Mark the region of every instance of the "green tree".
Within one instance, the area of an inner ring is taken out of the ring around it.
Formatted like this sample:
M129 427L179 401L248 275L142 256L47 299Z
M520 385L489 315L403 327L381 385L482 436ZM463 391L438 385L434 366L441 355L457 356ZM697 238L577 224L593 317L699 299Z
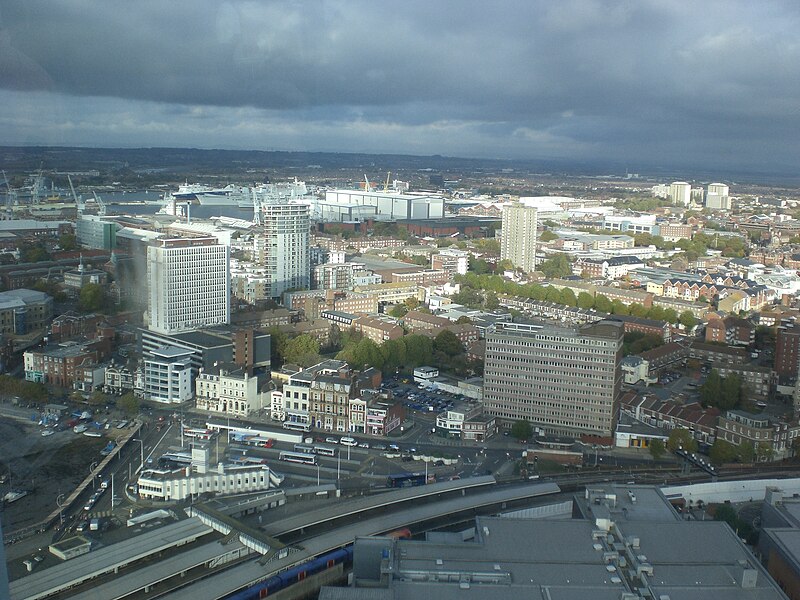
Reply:
M518 420L513 423L511 430L511 435L515 438L519 440L530 440L533 434L533 429L531 425L528 421L524 420Z
M560 303L566 306L575 307L577 304L577 299L573 290L569 288L562 288L560 296Z
M722 392L722 378L716 369L712 369L707 378L700 388L700 399L703 406L716 406L720 403Z
M661 458L665 454L666 448L664 442L660 439L657 438L650 441L648 448L650 453L653 458L657 460Z
M390 373L406 365L406 347L404 337L392 340L387 340L380 346L380 350L383 357L383 369L385 373Z
M492 291L486 293L484 301L484 308L488 310L495 310L500 306L498 297L496 293Z
M19 246L20 262L24 263L33 262L40 262L49 260L52 258L43 241L39 241L32 243L24 243Z
M547 302L552 302L560 304L562 298L560 289L550 285L547 289L547 293L545 298Z
M389 310L388 314L393 317L398 319L404 317L410 310L403 304L396 304Z
M710 450L709 455L712 462L716 465L720 465L733 462L738 458L739 453L737 447L721 439L716 439Z
M101 390L96 390L89 396L88 401L89 405L94 406L101 406L107 404L107 396Z
M612 302L605 296L601 294L596 294L594 301L594 307L598 312L607 313L612 313Z
M556 254L556 255L542 262L537 270L541 271L548 279L561 278L566 277L572 274L572 272L567 254Z
M743 442L739 447L739 456L740 460L744 463L750 463L754 462L756 454L754 446L749 442Z
M462 343L454 333L448 329L444 329L434 338L433 347L434 351L442 352L449 357L452 357L464 353L464 347Z
M406 356L406 366L410 368L427 365L433 361L433 342L429 337L416 334L405 336Z
M763 461L767 462L772 460L774 454L774 450L772 446L768 443L762 441L757 443L755 450L756 455L759 461Z
M689 452L697 452L697 442L694 438L690 430L682 428L675 428L670 434L667 443L667 448L670 452L674 452L679 449Z
M269 328L271 351L271 361L273 367L279 366L284 363L286 348L288 341L287 335L282 331L276 327Z
M315 364L319 359L320 344L316 339L307 334L303 334L288 341L286 345L285 354L285 361L306 367Z
M470 255L468 263L468 267L469 271L478 274L486 274L491 272L491 268L488 262Z
M370 367L374 367L378 369L382 368L384 364L384 356L381 352L379 347L375 342L370 339L365 337L359 341L352 355L352 365L357 368Z
M695 327L698 321L694 314L691 311L687 310L680 314L679 319L680 324L684 326L688 331Z
M418 298L412 296L404 299L404 305L407 309L412 310L418 309L421 304Z
M107 303L106 293L104 287L98 284L92 283L88 283L81 288L79 293L78 304L79 308L83 311L89 313L102 311L105 307Z
M740 376L736 374L732 374L722 379L721 392L717 407L724 410L736 408L741 403L742 389L742 381Z
M664 309L663 316L663 320L667 321L668 323L673 324L677 323L679 318L677 313L673 308Z
M63 251L70 251L74 250L78 248L77 239L75 235L68 233L64 233L59 237L58 244Z
M585 309L589 309L594 307L595 298L591 294L582 291L578 295L576 300L578 308Z
M559 238L559 236L550 230L546 230L541 233L539 240L546 243L554 240Z
M140 401L131 391L121 396L117 402L117 407L125 412L128 417L133 417L139 414L140 408Z

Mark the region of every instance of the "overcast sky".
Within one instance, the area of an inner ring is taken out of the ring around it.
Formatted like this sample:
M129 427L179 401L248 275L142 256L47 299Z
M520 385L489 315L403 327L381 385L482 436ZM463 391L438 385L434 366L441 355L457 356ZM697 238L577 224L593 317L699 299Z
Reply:
M115 147L146 146L428 154L476 157L621 161L634 171L641 165L716 167L792 171L800 158L800 2L714 0L549 1L337 0L224 1L198 0L8 0L0 3L0 144L85 145Z

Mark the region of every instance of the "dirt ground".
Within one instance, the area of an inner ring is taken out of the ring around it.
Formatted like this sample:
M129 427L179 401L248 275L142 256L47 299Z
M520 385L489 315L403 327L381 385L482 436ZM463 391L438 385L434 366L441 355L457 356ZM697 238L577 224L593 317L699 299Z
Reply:
M0 419L0 475L10 474L7 481L0 485L0 497L10 490L29 490L29 495L2 508L1 516L4 536L36 523L56 509L59 495L68 496L89 473L92 463L101 460L100 451L107 443L107 439L77 435L70 430L60 431L46 437L41 436L41 427L32 422L28 423L2 415Z

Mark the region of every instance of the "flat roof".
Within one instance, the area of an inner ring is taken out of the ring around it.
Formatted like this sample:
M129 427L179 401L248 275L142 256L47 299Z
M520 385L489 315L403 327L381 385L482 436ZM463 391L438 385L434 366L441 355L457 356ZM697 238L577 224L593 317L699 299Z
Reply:
M59 591L76 585L171 547L182 544L212 532L212 528L193 518L179 521L147 532L120 543L107 546L31 575L12 581L9 586L12 600L32 600L49 597Z
M222 597L234 590L264 579L279 571L283 570L310 558L352 542L355 537L380 535L414 523L488 504L494 504L559 492L560 488L554 483L528 484L502 489L485 489L469 495L456 497L451 500L397 510L369 519L363 519L312 538L303 541L303 550L281 559L271 561L267 569L257 561L250 561L164 596L170 600L195 600L201 597ZM449 483L465 483L470 479L461 479ZM506 595L501 598L506 600L510 597ZM620 599L618 593L613 600Z
M71 600L96 600L100 598L113 598L122 597L164 580L175 576L182 572L201 565L213 559L245 547L237 539L225 544L218 542L213 542L162 560L150 562L142 568L130 573L121 576L115 577L110 581L94 586L83 592L71 597Z

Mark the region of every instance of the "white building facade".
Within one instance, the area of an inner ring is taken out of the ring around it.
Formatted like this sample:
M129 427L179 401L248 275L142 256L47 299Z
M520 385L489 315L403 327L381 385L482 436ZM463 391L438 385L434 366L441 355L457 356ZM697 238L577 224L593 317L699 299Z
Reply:
M148 302L148 327L154 331L166 334L182 333L204 327L230 323L230 293L229 248L218 243L215 238L180 238L159 240L159 245L149 247L147 253L147 274L149 287Z
M192 399L193 395L192 376L192 351L174 347L165 347L149 351L144 357L144 390L145 397L153 401L170 404L184 402Z
M237 368L220 367L207 370L201 370L195 382L196 408L234 417L247 417L251 412L255 412L261 409L263 405L259 388L259 378L250 376L245 369Z

